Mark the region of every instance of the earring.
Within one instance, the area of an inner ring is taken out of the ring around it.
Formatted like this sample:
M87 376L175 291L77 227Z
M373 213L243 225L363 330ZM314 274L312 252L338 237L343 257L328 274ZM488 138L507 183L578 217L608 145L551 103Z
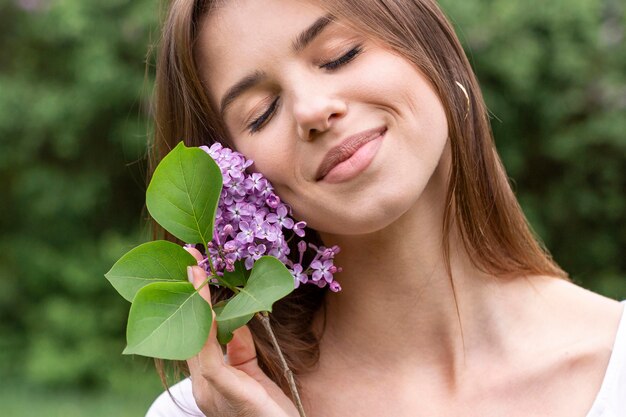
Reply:
M466 113L464 119L464 120L467 119L469 113L470 105L470 101L469 96L465 88L462 84L457 81L454 81L463 92L466 98L467 104Z

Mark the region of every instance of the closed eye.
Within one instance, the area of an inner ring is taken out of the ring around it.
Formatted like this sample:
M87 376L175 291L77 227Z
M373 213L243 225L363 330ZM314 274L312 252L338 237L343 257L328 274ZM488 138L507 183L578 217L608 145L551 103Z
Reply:
M362 52L362 45L358 45L352 49L348 52L339 58L335 60L319 66L322 68L331 70L335 69L341 66L346 64L355 58L358 54Z
M279 97L278 96L272 103L266 112L264 112L261 116L256 119L247 127L250 133L252 134L260 130L263 126L263 125L272 114L275 110L278 104Z

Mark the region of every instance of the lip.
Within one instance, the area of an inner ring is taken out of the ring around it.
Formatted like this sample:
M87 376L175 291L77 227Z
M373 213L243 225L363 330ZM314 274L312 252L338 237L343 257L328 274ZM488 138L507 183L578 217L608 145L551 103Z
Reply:
M331 170L343 162L349 159L366 144L382 136L387 130L386 126L366 130L346 138L338 145L329 150L320 164L316 174L316 181L323 180ZM363 168L370 164L368 160Z

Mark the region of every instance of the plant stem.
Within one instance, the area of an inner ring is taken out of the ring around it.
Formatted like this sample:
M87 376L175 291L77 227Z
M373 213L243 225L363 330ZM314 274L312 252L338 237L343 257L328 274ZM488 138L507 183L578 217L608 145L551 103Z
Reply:
M274 347L278 355L283 368L284 374L288 382L293 399L298 410L300 417L306 417L304 409L298 392L293 373L290 369L286 361L270 324L269 316L268 312L265 311L260 313L256 313L256 317L260 320L271 339Z
M236 294L238 294L240 290L238 287L234 287L229 285L225 282L221 280L220 280L218 276L208 275L204 282L197 288L196 287L196 292L198 292L206 285L223 286L228 288L234 292ZM212 279L216 279L220 282L219 283L215 283L211 282Z
M205 243L204 247L205 249L206 259L209 265L210 270L212 274L213 275L217 277L217 274L210 257L209 251L207 246Z

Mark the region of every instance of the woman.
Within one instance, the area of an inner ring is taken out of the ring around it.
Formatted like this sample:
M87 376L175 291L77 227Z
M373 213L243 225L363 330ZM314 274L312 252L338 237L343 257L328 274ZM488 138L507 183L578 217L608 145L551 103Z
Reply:
M535 239L512 192L493 143L486 110L476 79L451 26L433 0L302 1L290 0L235 0L218 2L183 0L173 2L165 25L157 73L156 160L182 138L191 146L221 140L254 161L253 169L264 174L300 220L305 220L326 246L339 245L343 251L336 257L343 291L335 294L307 285L276 305L273 319L280 343L296 376L307 416L417 416L495 415L626 416L626 333L622 304L575 286ZM191 377L171 389L177 406L166 393L155 402L147 416L207 415L298 416L271 346L261 327L254 320L235 334L225 364L213 330L201 354L187 361ZM219 289L205 287L203 296L215 302L225 296ZM196 285L205 278L200 268L193 267L190 278Z

